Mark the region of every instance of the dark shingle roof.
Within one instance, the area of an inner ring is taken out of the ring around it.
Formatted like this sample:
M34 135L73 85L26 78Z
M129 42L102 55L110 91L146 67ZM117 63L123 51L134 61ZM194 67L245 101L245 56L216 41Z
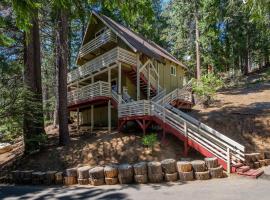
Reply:
M187 67L172 55L164 49L155 43L151 41L150 41L136 33L132 31L126 27L116 22L110 18L104 15L93 12L94 15L102 21L108 26L122 39L130 46L131 46L134 51L138 51L143 53L150 57L152 57L162 62L164 58L173 62L185 68Z

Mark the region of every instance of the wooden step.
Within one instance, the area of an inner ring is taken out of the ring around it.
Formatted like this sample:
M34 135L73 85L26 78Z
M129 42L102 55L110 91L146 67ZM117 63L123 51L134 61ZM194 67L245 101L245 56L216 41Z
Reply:
M250 167L248 166L242 166L236 169L237 174L238 173L243 173L248 171L249 169L250 171Z
M237 172L237 174L244 176L245 176L253 178L257 178L263 174L264 173L263 169L259 168L261 169L251 169L245 172Z

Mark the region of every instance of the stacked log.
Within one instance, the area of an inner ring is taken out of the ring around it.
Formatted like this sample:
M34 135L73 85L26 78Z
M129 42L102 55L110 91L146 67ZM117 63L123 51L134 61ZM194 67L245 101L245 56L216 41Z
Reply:
M55 184L63 184L63 172L57 172L55 175Z
M154 183L158 183L162 182L163 178L163 174L161 164L160 162L152 161L154 162L149 162L147 166L148 166L148 177L150 182Z
M89 170L89 181L93 186L97 186L105 184L104 183L104 167L98 166L96 167L95 167Z
M182 181L190 181L194 179L194 177L191 163L187 161L178 161L177 164L177 170L179 175L179 179Z
M134 171L134 175L135 173L134 178L135 182L141 184L147 183L148 179L147 172L147 163L145 162L140 162L138 163L133 165Z
M49 185L51 185L55 183L55 174L58 172L54 171L48 171L45 173L44 184Z
M210 177L213 178L222 178L223 176L223 167L218 165L218 159L216 157L212 157L210 158L206 158L204 159L210 174Z
M118 183L118 166L114 164L110 164L112 165L108 165L104 167L105 181L106 184L109 185L114 185Z
M208 170L207 169L205 161L199 160L195 160L191 162L193 170L194 170L195 174L195 178L198 180L206 180L210 179L210 175Z
M127 184L132 183L133 179L133 167L131 165L127 164L121 164L120 166L119 164L118 171L118 177L120 184Z
M66 185L70 185L77 184L77 168L68 168L70 169L66 169L66 177L64 177L64 184Z
M12 176L12 181L16 184L20 184L21 179L20 176L20 171L16 170L11 172Z
M250 154L245 154L245 165L250 166L248 167L256 169L264 165L267 165L268 162L266 158L265 157L266 154L264 153L248 153Z
M173 159L166 159L161 162L161 164L162 170L165 175L164 174L165 178L165 181L170 182L172 182L177 181L178 177L178 175L176 171L176 161Z
M80 167L77 169L78 179L78 184L83 185L87 185L89 182L89 174L90 166L82 166L84 167Z

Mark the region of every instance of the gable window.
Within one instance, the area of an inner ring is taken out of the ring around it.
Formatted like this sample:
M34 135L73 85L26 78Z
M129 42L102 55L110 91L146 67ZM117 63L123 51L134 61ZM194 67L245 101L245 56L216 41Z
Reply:
M96 31L95 37L97 37L103 33L107 30L107 27L105 27L103 28L97 32Z
M175 66L171 66L171 75L176 76L176 67Z

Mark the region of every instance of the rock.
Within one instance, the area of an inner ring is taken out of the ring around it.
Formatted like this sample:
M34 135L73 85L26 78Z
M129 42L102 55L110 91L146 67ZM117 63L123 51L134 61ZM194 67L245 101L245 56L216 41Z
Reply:
M8 143L0 143L0 154L2 154L8 152L12 150L12 145Z

